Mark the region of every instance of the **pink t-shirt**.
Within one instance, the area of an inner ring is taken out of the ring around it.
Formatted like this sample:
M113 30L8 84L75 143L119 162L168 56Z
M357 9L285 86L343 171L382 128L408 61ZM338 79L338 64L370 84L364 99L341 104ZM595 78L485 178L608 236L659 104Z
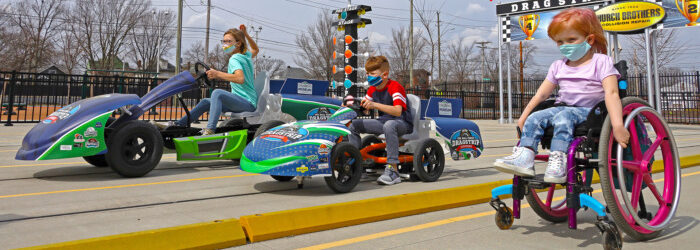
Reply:
M577 67L571 67L565 64L568 59L564 58L551 63L546 79L555 84L559 85L558 96L555 103L563 103L580 107L593 107L598 103L604 99L604 90L602 84L602 80L608 76L615 75L619 80L620 74L614 67L613 59L608 56L603 54L595 53L591 61L584 65Z

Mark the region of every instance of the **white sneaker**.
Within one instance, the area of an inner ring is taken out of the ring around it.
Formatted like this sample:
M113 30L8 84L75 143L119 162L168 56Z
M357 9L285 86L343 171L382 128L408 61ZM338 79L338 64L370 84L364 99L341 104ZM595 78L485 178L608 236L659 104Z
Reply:
M499 159L494 162L494 167L498 170L505 173L509 173L520 176L531 177L535 175L534 166L535 152L529 148L523 147L516 147L512 155Z
M563 152L559 151L552 151L550 154L547 167L545 173L544 177L544 181L548 183L565 183L567 175L567 154Z

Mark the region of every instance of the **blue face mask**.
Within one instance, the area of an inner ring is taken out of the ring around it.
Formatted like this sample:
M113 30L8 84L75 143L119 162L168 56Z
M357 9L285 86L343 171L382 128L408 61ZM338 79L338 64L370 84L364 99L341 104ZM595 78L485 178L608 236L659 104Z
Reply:
M233 44L229 46L223 46L223 51L227 54L232 54L236 48L236 46L237 45Z
M383 81L381 77L379 76L367 76L368 84L371 86L375 86L375 87L380 85Z
M577 61L581 59L591 48L590 44L586 41L583 42L578 44L566 44L559 46L560 52L567 58L571 61Z

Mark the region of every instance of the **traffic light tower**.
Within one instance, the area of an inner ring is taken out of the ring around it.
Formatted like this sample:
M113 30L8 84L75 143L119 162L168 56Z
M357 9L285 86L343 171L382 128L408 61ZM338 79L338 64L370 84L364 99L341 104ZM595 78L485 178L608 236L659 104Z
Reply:
M337 27L337 31L344 31L345 36L341 40L345 42L344 57L345 57L344 62L345 79L343 84L346 89L346 95L358 96L356 88L357 78L358 58L357 54L358 48L358 28L364 28L367 24L371 24L371 19L361 18L359 17L372 9L371 7L366 5L355 5L340 9L334 10L333 9L332 14L337 14L339 21L333 23L332 25ZM335 46L336 39L333 39Z

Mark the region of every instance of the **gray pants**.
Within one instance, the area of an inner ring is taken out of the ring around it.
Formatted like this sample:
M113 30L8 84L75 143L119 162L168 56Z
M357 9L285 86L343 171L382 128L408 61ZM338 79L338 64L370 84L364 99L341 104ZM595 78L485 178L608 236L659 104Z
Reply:
M399 162L398 158L399 154L398 150L399 144L399 136L409 133L410 126L405 120L389 120L384 123L378 120L372 119L354 119L349 128L352 133L349 137L349 142L360 149L361 143L360 133L379 134L385 134L386 141L387 163L392 164L398 164Z

